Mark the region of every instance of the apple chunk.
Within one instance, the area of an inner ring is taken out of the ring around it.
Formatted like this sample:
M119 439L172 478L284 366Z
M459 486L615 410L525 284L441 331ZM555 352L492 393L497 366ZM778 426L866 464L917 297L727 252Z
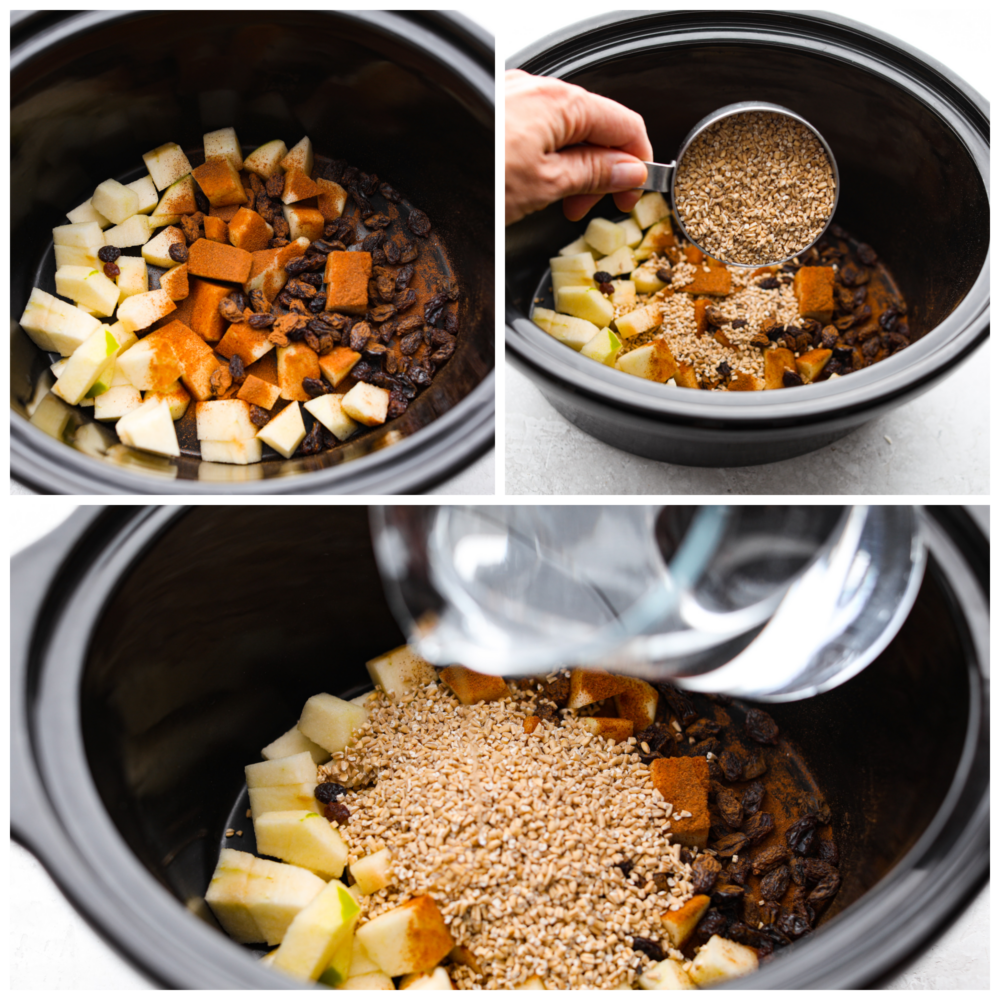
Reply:
M233 127L228 127L203 134L204 157L206 161L213 156L225 156L237 171L243 169L243 159L240 142Z
M302 868L260 858L254 858L246 889L245 897L249 912L259 927L263 940L270 945L279 944L296 915L302 910L326 888L326 883L318 876Z
M305 907L292 920L273 959L273 967L306 980L316 980L328 967L332 958L345 942L349 943L360 913L359 904L347 893L347 887L336 880L328 885Z
M690 968L689 976L697 986L702 987L744 976L756 970L758 966L757 952L753 949L714 934L697 954Z
M296 725L262 749L261 755L269 760L308 752L317 765L324 763L330 758L330 753L303 735Z
M344 870L348 854L347 846L335 828L323 816L304 810L266 812L259 816L254 825L257 848L260 853L300 866L314 872L324 879L339 878Z
M293 401L257 433L258 438L286 458L290 458L305 436L306 432L299 402Z
M376 426L385 423L390 398L388 390L359 381L341 399L341 409L352 419L367 426Z
M709 907L711 900L707 895L700 894L694 896L683 905L680 909L663 914L661 919L664 931L671 947L679 949L684 945Z
M318 812L321 808L314 795L316 781L315 776L307 782L296 784L286 784L270 786L260 786L248 789L252 818L255 820L266 813L296 810L304 810Z
M225 932L234 940L240 943L252 943L264 941L264 937L247 908L246 897L247 887L255 857L245 852L224 848L220 852L219 860L205 896L206 901Z
M325 693L313 696L305 704L298 725L299 730L308 738L332 753L344 750L349 744L354 734L368 719L368 711L363 707Z
M180 452L175 430L167 401L151 399L119 420L114 428L123 444L168 457L178 457Z
M432 896L424 895L411 900L371 920L358 929L357 935L369 956L389 976L398 976L434 968L456 945Z
M186 175L191 173L191 165L182 149L176 143L168 142L142 155L143 159L151 177L158 190L163 190Z
M307 750L282 758L271 759L245 766L245 777L248 789L266 786L291 785L313 781L316 776L316 764Z
M437 675L432 666L420 657L408 646L404 645L396 648L367 662L366 666L373 683L380 687L393 701L397 702L407 695L416 693L428 684L437 682Z
M391 870L392 856L388 848L384 848L372 854L361 858L350 866L350 872L354 879L360 892L364 895L370 895L392 884L392 874Z
M100 184L96 189L91 200L92 207L99 213L104 216L114 224L118 225L137 213L139 208L139 195L130 188L113 179L108 179Z
M36 287L32 291L25 309L20 318L20 325L41 350L57 352L64 356L72 354L101 324L99 320L80 309Z
M457 665L440 670L440 679L449 686L463 705L496 700L509 696L509 689L502 677L478 673Z

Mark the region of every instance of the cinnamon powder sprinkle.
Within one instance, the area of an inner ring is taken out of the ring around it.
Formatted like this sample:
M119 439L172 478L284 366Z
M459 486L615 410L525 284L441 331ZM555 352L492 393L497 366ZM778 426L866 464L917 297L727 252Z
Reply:
M345 798L352 820L339 830L349 847L349 862L388 846L393 856L394 885L361 900L368 919L424 893L434 896L458 945L469 948L483 971L481 976L464 964L449 969L458 989L511 989L537 974L549 989L609 989L632 983L652 961L630 947L633 935L662 941L665 953L683 960L663 939L661 916L692 898L691 871L668 836L672 806L653 788L649 769L639 761L635 741L614 745L583 730L573 711L560 710L561 722L544 718L529 736L523 721L539 707L538 694L516 690L503 700L464 706L443 686L435 682L397 704L375 691L366 703L370 716L350 747L319 769L319 781L335 781L350 789ZM658 889L652 878L664 872L675 881L669 891ZM632 861L628 880L615 865Z

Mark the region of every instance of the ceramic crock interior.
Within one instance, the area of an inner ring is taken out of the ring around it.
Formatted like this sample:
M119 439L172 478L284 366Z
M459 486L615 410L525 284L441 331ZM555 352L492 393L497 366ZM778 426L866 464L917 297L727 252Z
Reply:
M444 65L436 55L380 30L375 22L304 11L250 13L201 10L193 23L189 12L140 13L64 39L53 53L12 77L12 214L11 319L19 318L34 283L54 294L51 227L65 223L65 212L80 203L109 175L128 180L141 175L141 154L168 140L196 152L206 131L233 124L246 150L278 136L290 145L308 133L318 153L345 159L390 181L430 216L461 289L459 350L400 419L322 455L286 460L276 456L254 467L216 467L219 476L240 479L308 472L357 458L421 429L464 398L493 368L493 111L456 68ZM11 404L21 417L49 360L12 321ZM136 472L199 479L200 460L183 456L174 462L130 451L115 458Z
M102 799L121 836L154 878L186 905L204 895L230 814L243 789L243 766L258 759L260 748L293 725L306 698L320 691L350 695L367 681L365 660L403 641L386 604L370 545L366 510L338 507L335 515L287 516L270 507L240 508L199 507L181 516L129 570L96 627L79 695L87 760ZM768 707L784 731L792 736L830 805L845 879L830 914L855 902L899 861L928 825L945 798L962 750L970 699L961 633L951 618L953 605L932 561L913 612L892 645L867 669L842 687L808 701Z
M747 99L779 103L801 114L819 130L834 151L841 177L841 195L836 221L859 239L870 244L892 271L909 304L909 324L916 337L928 333L955 308L972 286L985 259L989 238L988 196L976 166L956 134L931 109L887 79L832 58L783 46L727 42L644 47L605 59L565 79L630 107L643 116L657 161L670 161L693 124L720 106ZM581 233L585 223L569 223L557 204L507 228L506 267L508 295L525 315L550 256ZM590 214L616 218L619 214L608 196Z

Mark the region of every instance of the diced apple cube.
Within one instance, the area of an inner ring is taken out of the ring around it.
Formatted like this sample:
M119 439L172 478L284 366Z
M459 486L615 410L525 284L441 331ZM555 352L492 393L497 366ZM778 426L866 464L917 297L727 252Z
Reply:
M196 420L197 436L199 440L220 441L231 441L254 438L257 434L257 428L250 419L250 405L243 400L235 399L201 401L196 404Z
M337 387L350 372L353 367L361 358L361 354L346 347L338 346L330 353L320 357L318 362L323 375L333 387Z
M280 390L278 386L252 375L247 376L236 397L267 410L272 409L280 397Z
M617 307L635 307L637 303L637 289L634 281L630 280L617 280L612 282L614 290L611 294L611 301L613 306Z
M638 980L639 986L645 990L658 990L697 989L680 962L668 958L658 963L643 973Z
M129 183L125 186L136 192L139 199L139 205L136 211L140 214L146 214L152 212L157 205L159 198L155 185L148 174L143 177Z
M131 385L111 386L107 391L94 398L95 408L94 416L98 421L118 420L143 405L143 399L138 389Z
M654 724L660 694L653 686L641 679L633 677L622 678L626 685L624 689L615 696L615 705L618 716L632 721L636 733Z
M389 391L363 382L357 382L341 400L341 409L352 419L366 426L376 426L384 423L386 419L389 401Z
M297 171L311 177L314 163L313 147L309 137L304 137L280 160L280 166L287 174Z
M284 186L281 198L283 205L290 205L309 198L317 197L320 193L320 188L305 174L300 171L296 170L285 174ZM321 211L320 213L325 220L325 215Z
M76 405L82 400L107 364L109 359L113 360L118 350L118 344L107 327L101 326L96 330L73 352L54 386L52 391L70 405Z
M438 967L430 972L413 973L403 977L399 986L399 990L453 990L454 987L448 974L444 968Z
M102 325L98 319L38 288L33 288L28 301L19 321L21 326L37 346L43 350L56 352L68 357L96 330Z
M502 699L510 694L507 684L502 677L477 673L461 666L456 665L441 670L439 675L441 680L448 685L463 705Z
M621 347L621 341L615 333L606 327L580 350L581 355L588 357L602 364L613 366L618 353Z
M159 289L130 295L119 307L116 318L128 330L133 331L145 329L177 308L165 290ZM146 388L155 388L155 386L147 386Z
M666 343L661 340L654 340L619 357L614 365L617 369L626 373L657 382L666 382L676 371L676 362Z
M315 183L319 190L317 201L317 208L328 222L341 217L347 200L348 194L346 190L335 182L324 178L315 178Z
M315 798L314 793L316 781L315 775L309 782L271 786L262 786L248 789L248 793L252 817L255 821L260 816L269 812L296 810L304 810L318 813L322 808Z
M143 159L151 177L158 190L162 191L178 180L191 172L191 165L182 149L175 143L170 142L162 145L144 154Z
M307 433L301 413L300 404L296 401L292 401L266 425L258 431L256 436L286 458L290 458Z
M97 222L101 230L112 224L109 220L94 209L90 199L88 199L66 214L71 223Z
M619 333L625 338L631 338L647 332L659 326L662 321L662 314L658 306L647 304L617 318L615 323Z
M673 234L669 219L665 219L656 223L647 231L638 247L634 251L636 261L642 261L671 247L676 246L676 239Z
M579 719L581 728L602 739L608 740L614 743L621 743L627 741L633 734L633 726L631 722L621 718L592 716Z
M326 693L313 696L306 702L298 723L299 730L310 740L332 753L343 751L351 742L354 733L368 720L368 711L363 707Z
M682 948L707 910L711 902L711 898L706 895L700 894L694 896L679 909L665 913L661 918L664 931L671 947L678 949Z
M643 237L642 228L630 217L618 223L625 234L625 247L634 248L640 244Z
M123 444L167 457L178 457L180 453L174 426L167 403L163 401L151 400L121 418L116 425L115 430Z
M600 328L596 324L578 317L555 313L553 318L549 322L549 332L551 336L575 350L580 350L600 332Z
M569 286L555 292L555 304L557 312L584 319L600 328L609 325L614 319L614 308L609 300L597 289L578 286Z
M307 751L318 766L330 759L330 753L306 737L297 727L293 725L291 729L262 749L261 754L268 760L300 754Z
M553 274L567 272L579 274L584 277L593 278L596 268L593 256L588 251L580 254L554 257L549 260L550 267Z
M566 707L578 709L590 704L606 700L613 697L625 689L626 679L602 671L574 669L570 676L570 691Z
M144 400L152 399L165 401L168 406L172 420L176 422L184 416L190 402L191 396L180 382L176 382L159 392L151 391L145 392Z
M425 894L382 914L358 928L357 935L368 954L387 975L396 976L433 968L451 951L455 943L433 898Z
M370 973L362 974L348 978L339 988L343 990L360 990L364 991L383 990L396 990L392 978L381 972L372 972Z
M260 462L262 458L262 449L261 442L256 439L233 441L217 441L203 440L198 443L203 461L222 464L246 466Z
M403 645L366 662L366 666L373 683L382 688L392 700L398 702L406 695L415 693L428 684L436 682L437 675L432 666L420 657L409 646Z
M758 964L757 954L754 949L715 935L698 951L689 972L691 980L698 986L702 987L744 976L757 970Z
M355 935L352 944L352 950L351 961L349 967L348 977L360 976L373 972L379 972L378 966L368 955L363 946Z
M595 280L578 271L557 271L551 273L550 279L552 291L557 292L561 289L571 286L581 286L591 288L595 288L596 284Z
M118 286L101 271L78 266L64 265L55 272L55 281L57 293L91 308L100 316L112 316L118 301Z
M815 348L796 358L795 365L798 373L806 384L811 383L823 369L832 355L832 351L825 348Z
M585 253L589 253L590 249L586 241L585 236L581 236L559 250L559 256L573 256Z
M239 173L228 158L224 156L218 156L207 160L201 165L193 169L192 175L212 207L220 207L244 204L247 198Z
M610 255L599 259L596 263L596 270L605 272L615 276L622 274L629 274L636 268L636 261L632 251L629 247L623 246Z
M345 946L344 965L350 965L350 941L361 909L347 891L347 887L337 881L332 881L305 907L296 915L288 928L274 957L273 967L305 980L314 981L328 968L335 954Z
M52 231L54 245L80 248L92 250L105 245L104 235L99 224L95 221L89 221L54 227Z
M610 255L625 244L625 234L621 227L611 221L600 218L595 218L590 221L584 234L584 238L588 244L602 255Z
M243 168L243 160L241 146L234 128L228 127L204 134L203 138L204 150L204 157L206 161L212 156L223 156L230 160L234 168L238 171Z
M311 400L304 404L306 410L310 413L340 441L347 440L358 428L358 424L343 411L342 404L343 396L338 394L325 394Z
M259 928L263 938L268 945L279 944L296 915L326 888L327 883L313 873L299 867L255 857L248 879L245 896L248 910Z
M113 179L108 179L97 186L91 201L93 208L116 225L120 224L138 212L139 200L138 194L133 190Z
M316 773L315 762L308 751L301 751L283 758L271 759L245 766L245 778L248 788L306 783L315 779Z
M293 241L303 237L312 241L321 239L326 220L321 212L317 208L302 207L292 204L285 204L282 208L283 215L289 227L290 232L288 238Z
M139 389L157 392L166 390L182 376L182 367L171 344L160 340L145 338L121 353L118 359L118 364L129 383Z
M392 856L388 847L361 858L350 866L350 872L362 895L370 895L392 884L393 878L391 866Z
M255 858L249 853L223 848L206 894L205 899L225 932L238 943L254 943L263 941L264 937L248 909L246 899L248 883Z
M666 283L656 276L657 268L650 266L644 266L635 269L632 273L631 277L635 287L636 292L642 294L649 294L657 292L666 287Z
M118 260L119 274L116 279L119 290L119 304L129 297L138 294L148 292L148 272L143 257L121 256Z
M134 246L141 246L150 240L151 231L148 215L135 214L121 224L108 229L105 233L105 241L107 245L122 248Z
M552 320L557 316L556 311L539 306L535 306L532 311L531 316L532 321L547 333L549 333Z
M310 870L326 879L339 878L344 870L348 855L347 846L338 832L324 817L308 811L299 810L264 813L254 823L257 850L261 853Z
M197 203L195 195L194 180L191 174L188 174L169 185L155 207L153 213L153 218L157 220L166 216L191 214L197 211Z
M282 140L272 140L253 151L244 161L243 168L250 173L254 173L265 179L269 178L280 168L280 164L289 151Z
M661 220L669 216L669 206L661 193L657 192L648 192L641 197L632 210L631 217L640 228L644 230Z
M186 241L183 231L179 228L171 226L162 230L154 237L143 245L141 250L142 258L148 263L158 267L171 268L177 263L169 255L170 248L176 244L186 246Z
M74 409L50 392L47 392L30 415L29 421L35 427L58 440L62 439L70 422L74 417Z
M189 286L187 264L179 264L160 275L160 287L168 293L172 300L177 301L187 298L189 293Z
M57 269L66 265L86 267L90 270L96 269L103 270L103 262L98 261L97 252L99 247L89 248L66 246L56 244L54 248L55 261Z

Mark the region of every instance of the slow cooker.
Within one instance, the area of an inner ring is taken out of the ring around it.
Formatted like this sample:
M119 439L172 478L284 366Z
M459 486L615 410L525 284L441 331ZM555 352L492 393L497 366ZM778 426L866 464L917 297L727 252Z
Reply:
M818 449L893 407L901 405L955 371L989 333L989 123L987 102L955 73L892 37L832 14L710 10L610 13L567 27L517 54L507 67L564 79L624 104L643 115L656 156L671 158L693 124L715 109L747 97L788 106L816 126L832 148L840 170L842 193L835 222L876 249L906 295L914 343L889 358L844 378L779 391L729 393L686 390L632 377L575 354L527 319L550 257L582 233L583 223L569 223L556 204L506 229L506 358L532 380L553 407L581 430L626 451L675 464L720 467L769 463ZM610 198L603 199L590 215L620 218Z
M458 473L492 445L494 421L494 58L492 37L462 16L446 12L312 11L191 11L111 11L25 12L13 19L11 43L12 199L11 312L11 469L13 477L38 492L84 494L339 493L415 493ZM108 175L128 181L143 174L141 154L169 140L197 154L206 131L232 124L248 149L278 136L290 144L309 134L317 153L346 159L392 182L408 201L426 211L461 292L459 349L401 417L324 453L245 466L202 463L195 452L172 461L124 448L74 447L72 434L54 438L28 421L40 378L51 361L17 325L33 285L54 293L51 230Z
M351 696L369 685L364 660L403 641L382 592L364 507L337 508L336 517L267 506L169 508L116 506L82 508L60 528L15 558L12 569L11 806L13 837L36 854L74 905L120 952L158 985L177 988L291 988L294 983L263 967L216 926L202 899L243 787L243 766L297 720L303 700L320 690ZM784 732L791 734L830 806L841 853L842 888L820 927L733 988L851 988L876 985L921 952L981 888L989 873L988 540L960 508L930 507L920 512L930 560L915 606L897 637L869 667L845 685L808 701L767 706Z

